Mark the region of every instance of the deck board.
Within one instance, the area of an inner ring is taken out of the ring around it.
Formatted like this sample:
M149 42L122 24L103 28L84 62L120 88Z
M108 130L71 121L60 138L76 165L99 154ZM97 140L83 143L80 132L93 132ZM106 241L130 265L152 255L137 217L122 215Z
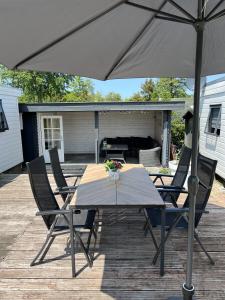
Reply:
M144 238L142 228L144 221L143 215L138 213L136 209L102 210L102 225L100 229L96 252L96 258L93 268L89 269L82 253L77 248L77 268L82 270L77 278L71 279L71 272L70 257L66 256L60 260L50 260L55 256L62 255L64 252L66 237L59 237L53 245L48 255L49 262L32 268L28 265L40 246L45 236L46 230L40 218L35 217L36 208L26 174L19 175L1 174L0 179L0 300L25 299L43 299L47 300L58 299L86 299L100 300L117 299L130 300L134 299L163 300L170 296L181 294L181 285L185 279L186 261L186 233L181 230L176 230L166 246L165 275L162 279L159 275L159 265L152 266L151 262L154 252L154 248L149 237ZM221 300L225 298L225 194L214 189L208 206L210 214L204 216L199 227L200 236L216 262L215 266L210 265L197 244L195 244L193 279L196 289L196 299L212 300ZM160 238L160 232L156 228L156 237ZM54 184L53 177L49 175L53 188ZM85 233L82 238L86 239Z

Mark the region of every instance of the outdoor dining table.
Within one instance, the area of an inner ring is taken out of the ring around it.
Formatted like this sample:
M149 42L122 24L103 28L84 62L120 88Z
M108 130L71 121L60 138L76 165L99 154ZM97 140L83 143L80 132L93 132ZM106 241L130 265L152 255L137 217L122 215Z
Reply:
M147 171L141 164L125 164L120 171L120 176L118 181L111 180L108 175L103 164L92 164L87 166L76 192L72 198L69 207L72 211L76 209L96 209L131 208L140 209L157 207L161 209L161 242L162 248L160 260L160 275L164 276L164 249L165 227L165 204L156 188L151 180ZM71 234L71 247L72 269L73 277L75 277L75 256L74 233L72 229ZM72 223L70 228L74 228ZM71 223L74 220L71 217Z

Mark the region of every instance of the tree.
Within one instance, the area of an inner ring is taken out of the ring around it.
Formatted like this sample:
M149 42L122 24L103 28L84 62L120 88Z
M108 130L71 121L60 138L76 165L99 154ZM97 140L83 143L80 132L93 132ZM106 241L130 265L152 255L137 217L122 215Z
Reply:
M122 98L120 94L119 93L111 92L107 94L104 98L105 98L104 101L107 102L118 102L122 101Z
M68 87L69 92L68 92L64 95L63 100L69 102L88 102L93 100L94 93L94 89L91 80L82 78L83 77L75 76L74 76L70 83Z
M20 99L23 102L36 102L57 101L62 100L62 98L65 94L68 87L74 76L65 75L58 73L46 73L31 71L15 71L9 70L4 67L0 67L1 77L1 82L4 84L9 85L16 88L20 88L23 92L23 94Z
M78 76L67 75L60 73L37 72L35 71L13 71L1 66L0 69L0 77L1 83L12 86L12 87L19 88L23 91L23 95L19 98L21 102L48 102L71 101L88 101L89 96L93 95L93 89L91 81L87 79L82 78Z
M151 101L152 99L152 95L154 91L155 87L155 84L153 80L151 79L146 79L146 81L141 85L141 89L140 93L143 98L143 101Z
M104 96L98 91L94 93L92 97L92 101L95 102L104 102L105 100Z
M178 98L187 97L186 89L184 80L183 79L173 78L161 78L156 82L152 95L152 100L167 100L173 98Z
M129 98L125 100L127 101L136 102L140 102L144 101L144 99L141 94L142 93L138 92L134 94Z
M173 144L177 146L178 149L180 149L184 143L184 142L185 124L183 119L182 118L181 114L177 113L178 112L174 112L172 113L171 128L171 139Z

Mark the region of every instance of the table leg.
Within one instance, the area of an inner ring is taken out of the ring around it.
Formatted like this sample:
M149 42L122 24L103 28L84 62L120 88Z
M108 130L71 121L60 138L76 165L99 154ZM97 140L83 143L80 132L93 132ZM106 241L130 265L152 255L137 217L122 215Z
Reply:
M165 242L165 208L162 208L161 211L161 247L160 264L160 275L163 276L164 274L164 258Z
M72 277L76 277L75 260L75 253L74 236L73 219L73 211L71 208L70 219L70 232L71 248L71 257L72 273Z

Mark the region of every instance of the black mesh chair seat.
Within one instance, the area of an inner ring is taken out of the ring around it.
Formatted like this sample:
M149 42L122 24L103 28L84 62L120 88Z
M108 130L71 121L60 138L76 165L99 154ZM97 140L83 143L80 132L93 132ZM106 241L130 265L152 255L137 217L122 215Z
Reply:
M96 210L81 210L74 214L73 219L73 225L75 229L89 229L89 230L93 228L93 225L95 220ZM55 230L64 230L69 229L69 227L65 220L63 216L60 216L57 221L55 226Z

